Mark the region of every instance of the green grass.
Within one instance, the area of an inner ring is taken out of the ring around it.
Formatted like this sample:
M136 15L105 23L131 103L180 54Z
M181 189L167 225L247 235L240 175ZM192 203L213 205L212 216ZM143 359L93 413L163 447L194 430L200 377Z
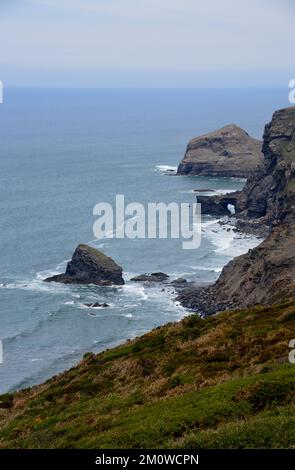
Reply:
M288 142L284 144L282 150L282 155L285 161L290 162L295 161L295 143L293 142Z
M288 363L288 343L295 335L295 303L287 302L283 305L224 313L202 320L195 315L189 316L181 322L160 327L141 337L98 355L88 353L79 365L39 386L0 398L0 448L160 448L171 447L196 448L261 447L270 448L295 446L294 425L295 366Z

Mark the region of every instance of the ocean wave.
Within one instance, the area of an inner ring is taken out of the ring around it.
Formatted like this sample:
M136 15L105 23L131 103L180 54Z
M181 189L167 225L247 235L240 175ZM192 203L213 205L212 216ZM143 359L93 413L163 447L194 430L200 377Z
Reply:
M163 165L156 165L155 170L156 172L161 174L164 175L175 175L177 171L177 166Z
M126 314L122 314L123 317L127 318L131 318L134 316L130 313Z
M130 295L130 294L134 297L139 297L145 300L148 299L148 295L144 286L137 284L124 284L126 285L122 286L122 291L127 294Z
M34 278L36 279L21 280L17 280L13 282L9 282L0 284L0 288L7 289L14 289L27 290L43 292L56 294L60 294L62 292L66 292L70 289L65 284L51 283L46 283L41 279Z
M223 266L216 267L196 266L192 266L192 268L197 270L199 271L203 271L219 273L222 271L223 267Z
M235 190L237 189L217 189L216 191L215 189L215 194L220 195L224 195L229 194L237 191Z
M221 225L218 220L202 223L202 231L204 236L215 246L214 253L221 254L229 258L233 258L242 254L246 253L249 249L254 247L261 243L261 239L253 235L243 234L235 232L235 226L230 223L225 223Z

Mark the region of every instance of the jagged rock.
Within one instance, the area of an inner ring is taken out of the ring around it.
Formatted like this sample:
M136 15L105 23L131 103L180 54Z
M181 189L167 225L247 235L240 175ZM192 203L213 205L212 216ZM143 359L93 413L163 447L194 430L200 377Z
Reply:
M197 199L198 203L201 203L201 210L202 214L208 214L217 216L221 216L230 215L231 213L228 207L230 205L236 206L237 202L240 192L234 192L227 195L202 196L198 196Z
M295 153L295 106L274 113L272 120L265 128L263 150L265 157L264 168L255 176L248 181L244 190L236 194L236 212L241 218L239 222L250 230L263 230L267 229L270 233L265 241L247 253L232 260L223 270L217 282L212 286L205 288L192 288L182 291L178 298L183 305L205 314L211 314L221 310L247 307L259 303L268 305L289 298L295 297L295 179L294 171ZM227 199L222 196L217 202L223 207ZM217 203L214 198L212 204Z
M264 135L263 151L265 156L263 169L249 180L238 198L237 212L241 218L252 218L259 219L261 223L274 227L287 218L289 222L295 220L294 203L295 205L295 185L294 174L292 169L295 161L295 107L290 107L282 110L276 111L273 116L272 121L266 125Z
M190 175L211 176L238 177L247 178L261 166L263 162L263 155L261 151L261 142L249 136L247 132L235 125L228 125L216 131L192 139L189 143L184 157L178 167L177 175Z
M257 234L258 223L263 228L262 232L267 235L268 231L278 225L287 216L289 221L295 220L294 208L295 204L295 182L294 178L295 158L295 106L274 112L272 122L265 126L263 149L264 155L264 164L256 173L251 175L242 191L219 196L198 196L197 200L202 203L202 212L219 216L230 213L227 208L228 203L235 205L235 217L241 220L236 223L247 232Z
M166 274L161 272L153 272L155 273L147 274L142 274L138 276L131 278L131 281L138 282L161 282L166 281L169 277L170 276Z
M43 280L47 282L58 282L66 284L94 284L103 286L112 285L120 285L124 284L124 280L122 276L122 268L115 263L112 259L93 247L81 243L76 249L71 260L67 265L66 272L63 274L56 275Z
M105 308L110 307L108 306L110 305L105 302L102 303L96 302L92 303L87 303L83 304L87 307L96 308Z

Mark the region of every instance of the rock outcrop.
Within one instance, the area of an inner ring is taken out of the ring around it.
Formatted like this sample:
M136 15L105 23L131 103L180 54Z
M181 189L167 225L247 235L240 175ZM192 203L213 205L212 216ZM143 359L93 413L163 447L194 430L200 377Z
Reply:
M67 265L65 273L56 275L45 279L46 282L58 282L66 284L93 284L102 286L115 285L120 285L124 284L124 280L122 276L122 268L115 263L115 261L98 250L85 244L80 244L76 249L71 260Z
M157 283L167 281L165 280L169 279L169 275L166 274L162 272L153 272L155 273L147 274L142 274L131 278L131 281L138 282L153 282Z
M228 125L218 130L193 139L189 143L184 157L178 167L177 175L191 175L227 177L236 177L247 178L261 166L263 162L263 155L261 151L262 142L249 136L247 132L235 125Z
M272 228L276 226L288 216L288 220L294 220L295 194L295 184L294 180L295 170L295 106L274 112L272 120L265 128L263 146L264 160L263 165L256 173L251 175L242 191L220 196L197 196L198 202L202 203L202 212L215 215L231 215L227 207L229 203L235 205L235 216L243 220L261 224Z
M191 288L181 293L178 299L186 306L192 308L204 314L213 313L224 309L246 307L259 303L270 304L288 297L295 297L295 106L275 112L272 121L265 127L263 149L265 158L262 170L255 176L251 177L242 192L219 197L205 198L207 209L216 215L218 211L222 212L228 202L228 198L235 198L236 215L241 217L240 221L247 227L255 226L268 227L270 234L264 242L246 254L238 257L225 266L218 280L214 285L207 288Z

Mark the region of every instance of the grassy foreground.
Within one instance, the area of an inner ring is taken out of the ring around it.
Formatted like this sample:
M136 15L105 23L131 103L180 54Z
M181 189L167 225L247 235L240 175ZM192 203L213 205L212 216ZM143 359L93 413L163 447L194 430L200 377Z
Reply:
M288 362L289 340L295 337L295 301L281 305L224 313L202 320L195 315L187 317L181 322L160 327L141 337L98 355L87 354L79 365L39 386L10 395L0 396L0 448L232 448L258 448L295 448L295 366Z

